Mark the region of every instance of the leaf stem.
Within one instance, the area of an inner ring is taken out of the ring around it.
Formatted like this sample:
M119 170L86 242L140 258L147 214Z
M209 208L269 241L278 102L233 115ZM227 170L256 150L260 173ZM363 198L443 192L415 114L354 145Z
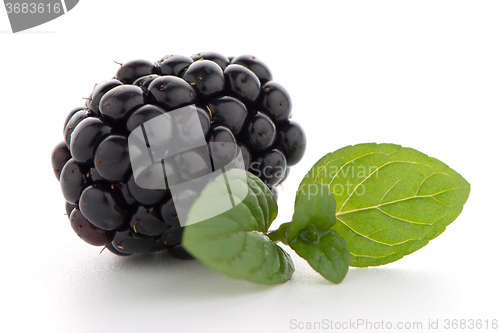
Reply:
M288 233L291 222L287 222L280 225L278 229L269 232L267 235L273 242L278 243L276 242L281 242L286 245L288 245Z

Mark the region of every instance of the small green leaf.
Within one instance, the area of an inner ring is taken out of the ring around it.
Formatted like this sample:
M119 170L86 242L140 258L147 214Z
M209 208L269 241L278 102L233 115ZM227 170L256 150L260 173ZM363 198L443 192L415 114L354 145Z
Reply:
M319 182L327 185L337 201L337 223L331 228L346 240L351 254L351 266L363 267L382 265L395 261L421 248L444 231L447 225L454 221L461 212L470 192L470 185L462 176L440 161L415 150L392 144L373 144L349 146L328 154L318 161L305 177L300 186L303 187L312 182Z
M346 275L349 267L350 255L346 241L334 230L329 230L319 236L317 241L313 242L305 241L299 237L295 241L290 243L290 247L300 256L308 261L312 268L318 272L329 281L336 283L340 283Z
M217 216L192 225L189 221L196 221L221 200L227 194L215 190L225 186L225 177L221 175L205 188L190 210L182 240L182 244L188 252L201 261L208 267L229 277L267 284L276 284L285 282L291 278L294 270L293 262L288 254L265 234L277 215L277 205L274 196L260 179L245 171L233 168L225 173L233 196L238 196L243 201L231 209Z
M299 233L304 230L307 226L314 229L319 232L328 230L335 224L336 202L334 197L329 190L328 186L324 185L319 182L312 181L305 186L300 187L296 194L295 209L287 240L292 240L298 237Z
M318 182L308 182L307 186L301 187L297 193L294 216L291 223L286 224L288 230L282 231L286 236L286 242L298 255L307 260L310 265L325 278L335 283L340 283L347 273L349 266L350 254L346 242L340 237L336 231L330 230L335 223L336 202L328 187Z

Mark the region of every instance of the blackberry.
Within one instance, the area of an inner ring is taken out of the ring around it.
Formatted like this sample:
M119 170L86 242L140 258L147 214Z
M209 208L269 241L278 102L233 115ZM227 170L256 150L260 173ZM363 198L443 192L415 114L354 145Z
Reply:
M51 156L53 171L60 184L70 225L78 236L91 245L102 246L114 254L124 256L145 252L167 251L176 258L192 259L181 245L183 229L178 216L185 216L186 211L176 210L170 187L188 181L195 181L232 161L241 152L241 162L246 169L259 177L277 198L277 186L283 182L289 173L290 168L302 159L306 145L305 133L298 123L290 119L292 101L286 90L274 81L270 69L259 59L250 55L231 57L212 52L203 52L191 56L169 55L155 62L136 60L122 64L113 78L95 85L84 106L71 110L64 120L63 141L56 145ZM131 171L136 159L143 157L128 140L140 127L145 134L146 122L161 116L161 120L153 125L162 127L160 133L147 144L150 154L163 154L169 149L161 144L173 136L196 147L154 163L152 155L146 157L153 161L136 179ZM190 105L196 106L197 117L181 114L182 126L173 123L171 111ZM201 126L207 145L198 145L198 136L193 136L192 126ZM194 198L195 192L185 191L180 198L185 201ZM157 176L161 173L165 176L160 183Z

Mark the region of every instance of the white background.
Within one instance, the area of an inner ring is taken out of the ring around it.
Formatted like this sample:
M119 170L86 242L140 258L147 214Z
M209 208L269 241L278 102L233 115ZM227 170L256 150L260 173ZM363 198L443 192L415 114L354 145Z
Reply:
M188 1L111 1L83 0L69 14L23 33L11 34L5 10L0 9L1 187L1 302L0 323L10 332L296 332L290 321L345 321L361 319L377 322L422 321L425 329L429 320L439 320L441 329L447 319L499 319L499 197L500 3L495 1ZM341 285L330 284L295 255L296 273L288 283L270 287L227 278L194 261L178 261L162 256L149 255L121 258L84 243L74 234L64 213L64 200L51 170L50 155L53 146L62 139L62 123L70 109L81 105L95 84L113 76L118 67L113 61L123 62L140 57L154 61L166 54L191 54L202 51L216 51L227 55L254 54L269 65L276 81L287 87L293 99L293 117L304 126L308 139L307 153L280 190L278 223L290 221L294 194L303 175L321 156L344 146L363 142L396 143L419 150L448 164L471 183L471 194L461 216L440 236L418 252L389 265L366 269L351 269Z

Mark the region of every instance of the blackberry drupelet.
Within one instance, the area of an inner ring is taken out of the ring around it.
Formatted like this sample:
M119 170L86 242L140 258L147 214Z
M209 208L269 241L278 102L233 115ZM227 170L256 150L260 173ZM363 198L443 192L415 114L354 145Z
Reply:
M218 162L214 167L219 168L236 157L235 146L239 147L246 170L258 176L277 198L277 186L285 180L291 167L298 163L304 155L306 140L302 127L290 118L292 101L284 87L274 81L270 70L262 61L251 55L229 57L213 52L204 52L190 56L168 55L154 63L146 60L135 60L122 64L113 78L95 85L85 105L69 112L64 121L63 141L55 146L51 156L54 174L59 181L66 204L66 211L72 228L81 239L94 246L102 246L117 255L125 256L145 252L168 251L173 257L188 259L192 258L182 247L181 242L183 230L169 189L148 189L138 186L149 179L135 179L132 173L127 137L132 131L155 117L168 115L168 111L195 104L202 131L211 153ZM211 172L212 165L208 165L204 148L178 154L174 159L164 161L164 170L175 170L176 181L190 180ZM184 140L191 140L189 129L197 119L192 119L176 133ZM172 132L174 128L165 128L165 136Z

